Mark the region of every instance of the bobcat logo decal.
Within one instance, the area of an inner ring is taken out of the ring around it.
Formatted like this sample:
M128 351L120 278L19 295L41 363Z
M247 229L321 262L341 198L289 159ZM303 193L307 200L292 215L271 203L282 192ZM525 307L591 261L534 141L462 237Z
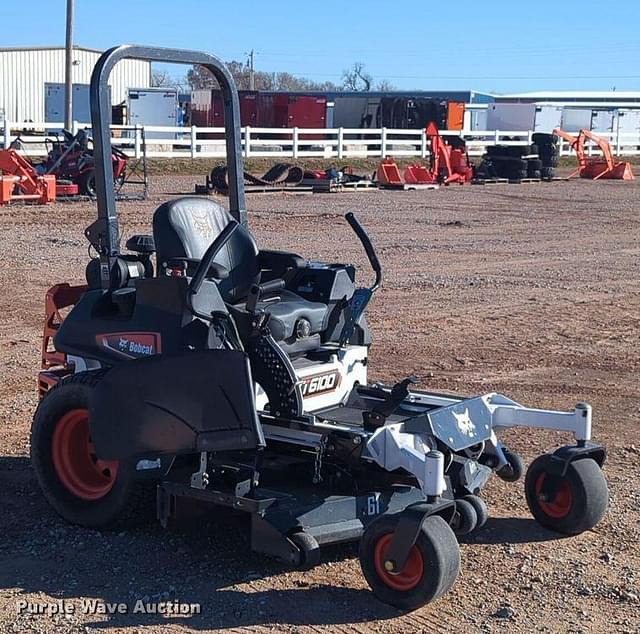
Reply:
M470 419L468 410L466 407L464 413L458 414L456 412L452 412L456 420L457 425L460 432L468 436L473 436L476 428L474 423Z
M210 220L208 215L204 212L195 212L193 215L193 226L196 233L205 239L209 239L213 237L213 228Z

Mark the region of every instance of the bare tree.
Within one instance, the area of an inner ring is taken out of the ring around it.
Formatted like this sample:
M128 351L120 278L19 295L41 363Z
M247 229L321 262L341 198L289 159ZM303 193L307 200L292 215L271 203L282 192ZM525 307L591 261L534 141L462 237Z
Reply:
M397 90L397 88L394 84L387 80L383 79L378 82L376 86L376 90L382 92L387 92Z
M152 70L151 75L150 86L153 87L169 88L176 89L180 91L183 91L187 81L185 77L179 78L173 77L165 70Z
M168 72L164 70L152 70L151 75L150 83L151 87L165 87L170 85L171 79Z
M373 78L368 72L366 72L364 63L360 62L354 62L352 66L348 69L343 70L342 76L343 86L344 90L359 91L366 92L370 91Z
M342 89L331 82L316 82L284 72L275 73L262 71L254 71L255 90L307 91L322 90L335 91ZM187 81L192 89L218 88L217 82L210 73L200 66L194 66L187 72ZM239 90L248 90L250 83L249 78L250 74L249 67L243 62L232 60L227 65Z

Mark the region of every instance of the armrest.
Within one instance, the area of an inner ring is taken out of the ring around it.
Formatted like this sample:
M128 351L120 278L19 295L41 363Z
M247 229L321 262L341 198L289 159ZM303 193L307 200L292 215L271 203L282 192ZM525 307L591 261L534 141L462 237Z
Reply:
M301 269L306 267L307 263L305 259L295 254L286 252L270 250L262 250L258 253L259 263L261 270Z
M201 260L195 258L181 257L174 257L163 263L165 268L176 268L186 264L187 268L192 267L190 268L196 269ZM226 279L229 275L228 269L223 265L216 263L212 263L207 273L207 277L211 277L218 280Z

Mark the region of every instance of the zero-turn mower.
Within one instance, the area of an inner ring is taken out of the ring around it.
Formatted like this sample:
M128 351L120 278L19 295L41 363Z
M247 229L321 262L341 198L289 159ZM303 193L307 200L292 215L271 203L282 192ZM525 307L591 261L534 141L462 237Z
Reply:
M90 88L95 154L98 217L85 233L99 257L88 262L86 286L56 285L48 293L39 404L32 427L32 459L40 486L51 505L68 521L94 528L115 525L133 508L141 485L156 486L158 518L165 526L187 500L250 514L252 549L307 568L318 562L321 545L359 540L359 559L365 577L378 599L403 609L414 609L445 594L455 582L461 562L456 535L469 533L487 522L487 507L479 494L492 474L513 482L523 474L522 460L498 439L499 431L524 426L572 433L576 442L535 459L525 477L528 508L542 525L568 535L591 529L603 516L609 499L602 471L605 451L591 441L591 407L584 402L567 412L527 408L499 393L469 397L414 390L411 377L391 386L367 383L368 353L371 341L364 310L382 281L381 265L368 235L352 213L345 217L363 246L376 277L372 287L357 287L354 266L309 261L293 253L259 249L247 225L242 174L238 96L230 72L216 56L190 51L121 46L103 53L94 70ZM153 235L131 236L121 254L110 148L108 79L115 64L125 58L202 65L215 75L224 96L230 211L211 200L188 196L163 203L153 215Z

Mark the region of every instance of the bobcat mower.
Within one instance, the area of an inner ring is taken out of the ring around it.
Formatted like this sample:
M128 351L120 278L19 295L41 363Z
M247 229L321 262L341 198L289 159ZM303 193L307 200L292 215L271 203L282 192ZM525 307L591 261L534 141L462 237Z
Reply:
M364 576L378 599L402 609L414 609L445 594L455 583L461 562L457 537L483 526L489 514L480 494L491 474L513 482L523 474L522 460L498 439L501 429L524 426L572 433L576 442L534 460L525 477L526 500L534 517L545 527L571 535L590 529L602 518L608 501L603 448L591 442L591 407L583 402L566 412L527 408L499 393L469 397L414 390L412 376L392 386L367 383L368 355L371 339L364 311L382 281L381 265L368 235L352 213L345 217L363 246L376 277L372 287L357 287L353 265L309 261L293 253L259 249L248 228L242 174L238 95L231 75L219 58L203 53L122 45L104 53L94 69L90 89L96 165L97 220L86 229L86 236L99 257L88 262L85 286L56 285L47 292L42 369L39 375L40 400L31 431L32 462L46 499L65 520L89 527L109 527L134 514L140 489L155 488L157 516L164 526L193 503L249 514L251 548L304 568L315 565L323 545L359 540L359 558ZM209 70L220 84L224 100L229 184L229 212L212 200L188 196L163 203L154 213L152 235L130 236L122 254L114 193L110 142L108 78L116 62L126 58L200 65Z

